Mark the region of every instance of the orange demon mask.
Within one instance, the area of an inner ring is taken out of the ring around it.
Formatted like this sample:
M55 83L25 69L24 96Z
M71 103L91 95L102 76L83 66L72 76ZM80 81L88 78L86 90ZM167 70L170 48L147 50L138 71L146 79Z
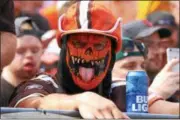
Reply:
M57 37L59 47L64 47L63 37L67 36L67 40L65 43L67 48L66 51L66 63L72 77L74 83L79 87L84 90L91 90L96 88L100 84L107 74L110 64L112 57L112 43L115 43L113 50L118 51L121 49L122 38L121 33L121 18L115 18L110 10L98 2L94 1L81 1L77 2L70 7L65 14L61 15L59 19L58 28L59 26L59 31ZM62 67L61 74L65 71ZM63 79L66 77L60 77Z
M100 84L100 83L104 78L108 70L111 58L111 43L110 38L106 37L102 35L84 34L71 34L73 35L69 35L69 38L67 42L67 49L66 58L66 62L72 75L72 77L75 83L76 84L80 87L86 90L89 89L91 89L95 87Z

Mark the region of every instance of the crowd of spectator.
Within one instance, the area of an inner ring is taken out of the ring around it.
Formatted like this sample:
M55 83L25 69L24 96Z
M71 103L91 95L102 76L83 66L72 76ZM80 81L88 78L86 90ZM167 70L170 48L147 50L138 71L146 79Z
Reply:
M141 70L146 71L149 79L148 98L149 106L149 113L168 114L179 114L180 88L179 72L172 72L173 66L180 63L179 59L174 59L168 63L166 50L169 48L179 48L180 41L179 36L179 1L74 1L21 1L3 0L0 4L0 29L1 51L1 107L19 107L45 109L49 109L78 110L83 118L123 118L128 119L129 117L121 112L126 112L126 101L125 96L126 76L129 70Z

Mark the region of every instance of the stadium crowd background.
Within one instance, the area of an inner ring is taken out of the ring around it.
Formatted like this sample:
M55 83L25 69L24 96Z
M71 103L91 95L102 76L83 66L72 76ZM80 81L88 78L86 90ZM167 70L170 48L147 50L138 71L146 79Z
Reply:
M32 16L32 19L35 20L35 21L39 28L45 32L49 31L50 29L49 35L53 36L55 32L51 30L57 30L58 28L58 20L59 16L63 14L71 4L75 3L75 1L74 0L70 1L30 1L26 0L28 1L14 1L15 9L15 15L16 17L21 16L26 16L24 15ZM179 1L103 1L101 3L106 5L111 8L115 16L120 17L123 19L123 24L136 20L141 20L146 18L148 14L149 14L156 11L166 11L173 15L175 18L177 24L179 24ZM59 55L58 51L56 50L60 48L58 48L55 43L52 43L47 47L51 40L53 41L53 39L46 39L46 43L44 39L44 43L46 48L47 48L46 52L42 56L42 61L45 63L49 63L49 64L54 62L58 59L57 55ZM48 54L49 55L53 55L51 57L55 58L50 60L46 59ZM50 51L49 53L47 52Z
M14 8L15 18L26 16L31 18L16 19L15 24L17 40L17 49L13 61L7 66L2 70L2 81L7 81L2 83L1 84L1 96L4 90L4 95L1 102L6 106L9 101L6 101L16 86L17 86L22 82L34 77L36 73L45 72L53 76L56 74L57 70L58 62L60 58L60 54L61 50L58 46L56 41L56 33L58 33L58 19L62 14L66 12L69 7L77 1L76 0L70 1L14 1ZM150 27L152 23L155 27L157 21L163 21L163 24L157 24L167 28L171 33L167 38L159 38L152 35L145 37L149 38L149 43L151 39L152 40L150 45L147 40L143 43L147 44L148 49L152 58L152 61L147 61L146 66L142 66L143 62L136 63L136 68L133 68L133 65L130 64L126 66L126 70L139 69L137 66L140 65L140 69L148 68L146 71L155 69L155 73L151 72L149 75L150 79L156 82L150 81L150 83L153 83L151 88L157 92L159 90L163 94L159 93L164 99L173 102L178 102L180 93L174 93L178 89L179 83L174 84L173 82L169 82L170 80L164 85L163 83L165 79L159 80L158 76L165 78L175 80L179 82L177 75L171 76L172 74L169 70L175 62L167 66L167 58L162 55L166 55L165 50L169 47L179 47L179 1L96 1L100 4L107 6L111 9L113 14L117 18L121 16L123 25L133 22L135 22L132 26L131 27L135 28L138 23L134 21L141 20L144 22L140 22ZM35 32L29 33L33 36L26 36L26 32L22 32L23 28L25 30L32 30ZM129 58L125 56L121 56L116 62L126 60L126 58L129 63ZM163 91L158 88L163 84L161 88L168 88ZM10 86L8 90L2 87L6 86ZM165 113L167 112L157 110L155 113L163 112ZM150 23L146 21L143 21L145 19L149 19ZM118 70L113 70L119 75ZM173 87L169 86L168 85L173 83ZM154 41L158 38L160 42ZM153 33L157 34L157 31L153 31ZM131 39L136 39L133 35ZM14 100L9 106L13 105ZM158 58L157 56L161 56L163 58ZM112 75L116 75L116 73L112 73ZM112 82L116 81L114 78ZM134 33L138 31L132 31ZM161 59L161 62L157 61ZM23 61L27 61L24 64ZM157 77L155 76L159 73ZM131 33L129 33L126 37Z

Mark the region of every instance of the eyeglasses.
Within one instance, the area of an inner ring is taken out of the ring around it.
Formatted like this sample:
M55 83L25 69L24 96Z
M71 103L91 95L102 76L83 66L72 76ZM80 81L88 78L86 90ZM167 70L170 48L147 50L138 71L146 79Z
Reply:
M144 56L146 56L148 52L147 48L145 46L142 42L138 42L130 39L125 39L127 40L123 40L123 44L121 52L122 51L125 53L130 54L135 53L139 53ZM135 49L136 46L139 51L136 52Z

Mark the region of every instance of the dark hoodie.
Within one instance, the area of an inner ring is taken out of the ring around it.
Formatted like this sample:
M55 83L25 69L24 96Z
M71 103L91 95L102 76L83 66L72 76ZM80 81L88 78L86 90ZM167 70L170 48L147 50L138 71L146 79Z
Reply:
M14 7L13 0L1 0L0 3L0 31L4 31L9 32L15 34L14 21Z

